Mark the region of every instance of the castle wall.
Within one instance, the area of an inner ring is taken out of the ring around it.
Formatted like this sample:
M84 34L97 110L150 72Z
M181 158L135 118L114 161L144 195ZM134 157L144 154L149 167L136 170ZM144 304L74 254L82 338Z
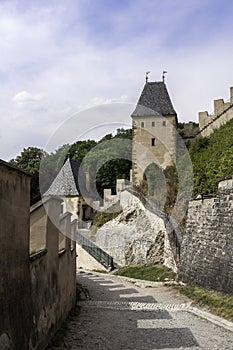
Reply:
M0 349L28 349L28 343L32 328L32 306L29 256L29 218L30 196L30 176L16 168L0 160L0 232L1 236L0 257Z
M40 201L38 205L38 203L32 206L30 212L30 255L37 253L46 249L46 233L45 229L47 217L46 218L44 207Z
M203 112L199 112L199 128L200 130L199 135L204 136L202 137L207 137L212 134L215 130L220 128L221 126L225 124L233 118L233 87L231 87L230 90L230 101L228 102L224 102L223 99L219 99L214 101L214 114L210 115L209 115L207 111Z
M0 230L1 234L0 261L1 266L0 273L0 349L8 350L43 350L61 323L65 319L75 300L76 290L76 253L74 243L71 250L70 240L65 236L65 249L60 253L58 249L59 230L54 223L58 224L60 220L61 201L53 199L45 201L44 206L41 202L31 207L31 231L30 227L30 175L0 160ZM65 215L62 221L63 229L71 231L70 215Z
M43 211L43 217L44 227L41 226L41 220L38 221L38 230L35 222L30 231L35 231L33 237L36 231L38 235L45 235L46 239L46 243L45 250L34 254L30 256L30 269L32 290L33 310L33 320L34 324L31 342L33 349L44 349L55 332L59 327L61 323L67 316L75 301L76 289L76 258L75 245L71 246L71 242L69 238L71 234L70 214L63 214L60 219L61 200L51 199L39 205L32 211L31 216L36 215L37 211ZM62 246L59 245L62 239Z
M148 165L155 163L164 169L175 161L176 153L176 116L165 116L167 117L159 116L147 116L145 117L133 117L133 135L132 158L133 165L132 166L132 173L133 183L140 183L143 179L144 172Z
M232 253L233 243L233 236L232 232L233 222L233 178L219 182L219 188L217 196L203 199L198 199L190 201L189 206L186 227L181 247L180 255L179 278L184 282L227 293L232 293L233 287L233 257Z
M185 123L184 122L184 126L183 130L181 134L181 136L185 144L188 145L194 142L195 140L196 135L199 133L199 124L189 121L191 122Z

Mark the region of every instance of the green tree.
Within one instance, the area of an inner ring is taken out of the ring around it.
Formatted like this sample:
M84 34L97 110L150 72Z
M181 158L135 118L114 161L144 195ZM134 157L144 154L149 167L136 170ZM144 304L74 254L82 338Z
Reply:
M22 169L31 173L32 174L38 173L39 172L40 162L42 158L42 157L46 155L45 151L39 148L33 147L27 147L29 148L24 148L20 155L10 161L10 163Z
M103 197L103 191L106 187L112 189L112 192L115 193L116 179L122 178L129 179L130 177L131 161L132 145L131 143L132 133L131 129L117 129L116 135L108 134L100 140L95 148L90 152L86 156L84 164L84 171L88 171L90 175L90 181L93 190L96 184L97 192ZM128 142L121 141L122 139L130 140Z
M29 148L24 148L20 155L10 161L10 163L32 174L30 200L31 204L33 204L40 199L39 180L39 172L41 159L46 155L45 151L39 148L33 147L27 147Z

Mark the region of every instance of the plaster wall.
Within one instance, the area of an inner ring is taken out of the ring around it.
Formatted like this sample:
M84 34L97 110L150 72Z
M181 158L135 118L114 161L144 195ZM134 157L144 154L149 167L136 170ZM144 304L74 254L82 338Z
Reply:
M76 254L75 249L71 250L70 239L67 237L71 235L70 214L62 216L59 223L61 200L51 199L35 209L44 212L44 227L41 227L41 220L37 222L41 231L46 233L46 249L39 254L31 255L30 269L32 285L32 299L37 302L33 302L33 312L34 332L31 338L31 345L33 349L44 349L47 344L54 333L58 328L63 320L67 317L68 313L75 301L76 287L75 288L76 280ZM59 241L62 235L63 249L59 249ZM56 215L58 219L57 223L53 222ZM67 235L63 235L65 226ZM51 218L48 216L51 212ZM36 228L36 222L33 227Z
M43 350L68 313L75 301L76 289L76 253L75 246L71 249L70 240L65 237L65 248L61 254L58 250L59 225L61 201L53 199L38 203L31 208L31 236L30 232L30 175L10 165L4 161L0 161L0 232L1 236L0 257L0 350ZM62 224L68 231L71 229L70 218L69 214L63 217ZM71 232L67 232L69 237Z
M46 249L46 230L45 232L46 219L47 219L44 211L44 207L43 207L40 202L39 206L38 203L31 207L30 214L30 254L32 254L38 252L38 251Z
M29 338L32 330L32 309L31 288L29 258L29 218L30 196L30 176L5 162L0 161L0 233L1 237L0 254L0 349L28 349Z

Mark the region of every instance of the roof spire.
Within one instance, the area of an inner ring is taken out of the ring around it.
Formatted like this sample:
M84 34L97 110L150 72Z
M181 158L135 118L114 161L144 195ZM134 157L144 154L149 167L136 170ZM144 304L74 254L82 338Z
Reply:
M147 72L146 73L146 84L148 81L148 76L150 73L150 71L149 71Z
M162 77L163 83L165 82L165 74L167 74L167 70L166 72L164 69Z

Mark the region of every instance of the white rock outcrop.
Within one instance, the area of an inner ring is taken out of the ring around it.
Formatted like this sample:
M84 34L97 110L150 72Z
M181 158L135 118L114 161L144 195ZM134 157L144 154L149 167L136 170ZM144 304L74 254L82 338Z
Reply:
M115 262L122 266L130 264L150 264L163 263L166 265L175 269L175 264L166 231L164 220L146 209L138 198L127 191L121 192L121 204L123 211L117 218L108 222L97 231L95 239L97 245L99 246L107 252L113 257Z

